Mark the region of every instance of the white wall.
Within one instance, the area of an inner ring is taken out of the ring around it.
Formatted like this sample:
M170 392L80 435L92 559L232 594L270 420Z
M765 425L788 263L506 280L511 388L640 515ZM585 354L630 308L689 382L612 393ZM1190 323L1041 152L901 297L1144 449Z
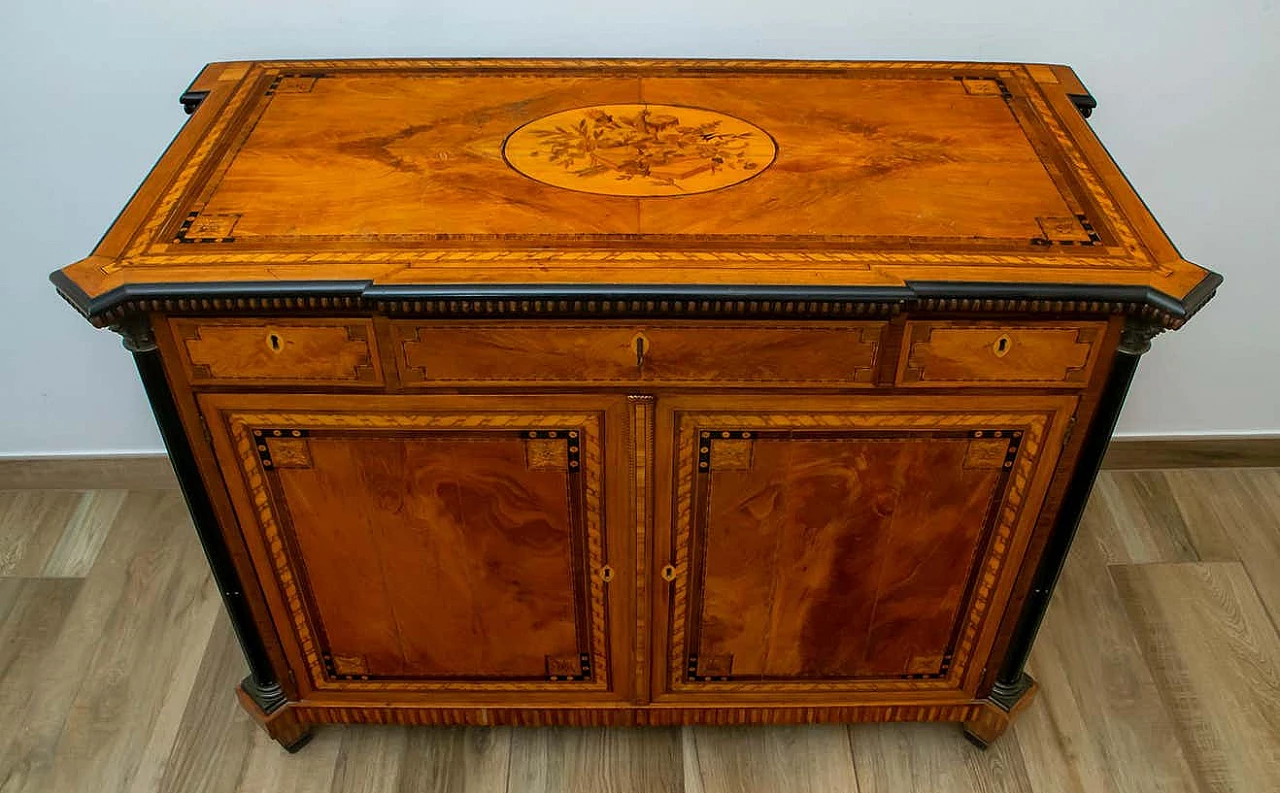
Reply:
M129 359L113 334L95 331L59 300L45 279L50 270L86 255L184 119L175 98L204 63L217 60L290 57L423 56L662 56L1030 60L1073 64L1100 103L1093 125L1186 256L1225 274L1219 297L1184 331L1160 338L1145 361L1121 424L1123 434L1280 433L1280 264L1272 260L1280 242L1280 11L1275 0L1035 3L1000 0L859 0L585 2L330 0L231 0L202 4L131 0L92 4L65 0L9 0L0 32L0 367L0 454L148 451L161 448Z

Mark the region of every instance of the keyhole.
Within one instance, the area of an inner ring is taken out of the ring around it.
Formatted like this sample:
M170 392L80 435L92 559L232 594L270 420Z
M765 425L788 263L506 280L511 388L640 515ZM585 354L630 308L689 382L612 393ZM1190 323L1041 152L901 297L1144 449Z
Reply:
M632 340L633 348L636 354L636 366L638 371L643 371L646 356L649 346L647 337L642 333L637 333Z
M1006 335L1001 335L996 341L993 346L993 352L998 357L1002 357L1008 353L1011 347L1011 339Z
M275 333L270 333L268 339L272 350L278 352L281 348L280 337Z

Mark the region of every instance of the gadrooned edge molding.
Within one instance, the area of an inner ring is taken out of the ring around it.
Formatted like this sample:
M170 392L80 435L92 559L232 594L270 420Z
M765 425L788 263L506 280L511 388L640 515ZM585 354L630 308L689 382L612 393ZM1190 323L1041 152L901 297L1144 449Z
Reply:
M127 284L92 298L60 270L49 276L62 297L98 327L116 324L132 314L149 312L251 314L352 312L374 310L389 314L452 317L744 317L849 318L892 315L905 311L920 313L1051 313L1118 314L1142 317L1170 329L1178 328L1212 296L1223 279L1212 271L1181 301L1148 286L1129 286L912 281L898 287L826 287L794 286L501 284L375 285L368 280Z

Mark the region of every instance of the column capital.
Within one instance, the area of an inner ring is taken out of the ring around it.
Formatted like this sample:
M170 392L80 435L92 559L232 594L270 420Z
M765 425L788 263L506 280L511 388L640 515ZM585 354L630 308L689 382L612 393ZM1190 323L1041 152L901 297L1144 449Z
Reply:
M1130 319L1126 323L1123 329L1118 347L1119 352L1133 356L1140 356L1150 350L1152 340L1159 334L1167 330L1162 325L1148 320Z
M157 347L154 333L146 316L139 315L130 317L116 324L110 325L109 329L119 334L122 338L122 345L131 352L140 353L154 351Z

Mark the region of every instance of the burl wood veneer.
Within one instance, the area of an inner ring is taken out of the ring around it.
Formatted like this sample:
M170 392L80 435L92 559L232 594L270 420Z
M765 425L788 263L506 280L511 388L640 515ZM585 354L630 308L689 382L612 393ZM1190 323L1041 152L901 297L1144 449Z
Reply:
M182 98L191 118L91 256L53 274L59 292L93 323L120 331L138 366L250 668L239 698L277 741L297 749L317 723L590 725L921 720L961 721L974 742L994 741L1036 691L1022 669L1138 360L1158 331L1179 327L1212 296L1221 278L1181 258L1083 120L1095 103L1068 67L1029 64L673 61L388 61L226 62L208 66Z

